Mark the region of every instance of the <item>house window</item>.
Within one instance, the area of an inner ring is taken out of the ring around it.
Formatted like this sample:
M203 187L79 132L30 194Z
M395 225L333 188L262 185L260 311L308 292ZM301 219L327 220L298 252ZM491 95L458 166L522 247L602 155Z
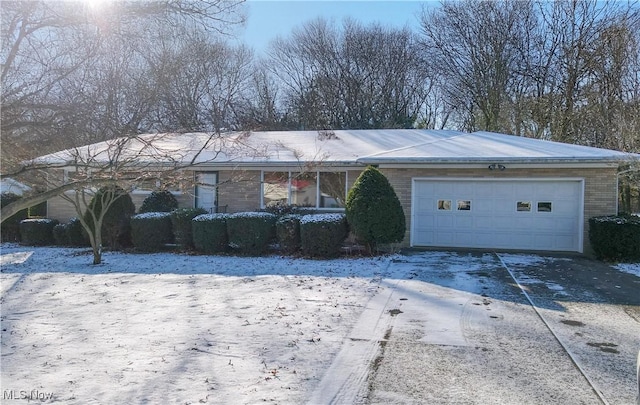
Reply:
M437 209L440 210L450 211L451 209L451 200L438 200L437 205Z
M195 202L196 208L202 208L211 213L217 212L217 184L218 176L217 172L196 172Z
M263 205L267 207L280 204L288 204L289 200L289 172L263 172Z
M290 184L291 185L290 202L298 206L311 207L317 207L317 191L318 185L316 172L306 172L302 173L293 173Z
M471 201L469 200L457 200L457 210L460 211L470 211L471 209Z
M345 204L347 189L347 172L265 172L263 173L262 194L262 203L264 207L280 204L290 204L305 207L309 207L321 209L343 209Z
M529 212L531 211L531 207L532 205L530 201L518 201L516 205L518 206L516 208L518 212Z
M319 172L319 189L320 193L319 208L344 208L346 199L346 172Z
M552 203L550 202L538 202L537 205L537 211L540 212L552 212Z

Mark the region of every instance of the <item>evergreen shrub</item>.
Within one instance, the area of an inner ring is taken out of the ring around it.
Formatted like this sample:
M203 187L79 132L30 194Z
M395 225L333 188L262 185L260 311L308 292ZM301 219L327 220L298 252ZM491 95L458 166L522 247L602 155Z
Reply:
M229 215L227 222L227 233L230 247L239 254L244 255L260 255L266 252L270 244L275 238L275 224L277 219L276 215L265 212L242 212Z
M131 236L134 247L139 250L149 252L153 252L160 251L167 244L173 243L172 221L171 223L170 213L166 212L149 212L135 215L131 219Z
M228 247L227 224L228 214L220 213L216 214L202 214L193 218L191 223L192 229L192 238L194 247L198 251L209 254L221 253L227 251Z
M65 246L66 246L70 243L68 243L67 230L66 231L67 225L65 224L56 224L53 228L53 234L54 240L56 245Z
M102 236L103 244L112 248L126 247L131 245L131 239L130 218L135 212L135 207L129 194L124 190L117 186L110 186L99 189L92 199L87 210L84 215L84 219L88 224L91 229L96 229L91 211L97 216L101 213L103 202L115 199L108 209L104 217L102 225Z
M28 217L28 210L25 209L20 211L3 221L0 227L1 242L20 242L20 222ZM4 207L22 198L22 197L16 194L8 192L0 193L0 206Z
M640 260L640 216L624 215L622 216L603 216L590 218L589 223L589 237L592 248L597 258L601 260L612 261L636 261Z
M170 212L178 208L178 202L174 195L170 191L164 190L159 191L154 191L148 196L144 200L139 210L139 213L154 212Z
M276 222L276 238L281 250L285 253L293 253L299 250L301 245L300 230L300 215L292 214L281 216Z
M349 191L345 206L345 211L349 225L358 240L365 245L370 253L381 244L401 242L406 230L406 221L401 204L393 188L385 176L376 168L369 166L363 171Z
M175 241L175 243L185 249L190 249L194 248L192 232L192 219L198 216L206 213L206 210L199 208L183 208L172 211L170 216L172 224Z
M332 258L340 255L342 245L348 234L349 230L345 215L336 213L330 214L312 214L302 216L300 220L300 229L301 247L303 254L313 257L326 258Z
M53 219L25 219L20 222L20 230L21 240L23 244L37 246L55 245L55 240L53 234L53 229L59 222Z
M70 219L65 228L69 246L88 246L89 243L86 237L84 229L80 220L74 217Z

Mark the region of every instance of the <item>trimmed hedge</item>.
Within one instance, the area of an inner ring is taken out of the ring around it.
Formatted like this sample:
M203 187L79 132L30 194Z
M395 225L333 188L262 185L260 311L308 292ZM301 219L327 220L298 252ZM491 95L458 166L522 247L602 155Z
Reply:
M72 218L67 224L58 224L54 226L53 231L54 240L57 245L66 246L87 246L88 242L85 236L84 230L80 221L76 218Z
M132 216L131 221L131 236L134 247L139 250L149 252L160 251L167 244L173 243L173 234L170 213L164 212L148 212Z
M68 240L68 244L71 246L88 246L89 242L85 234L85 231L80 220L74 217L70 219L66 226L66 232Z
M206 210L199 208L183 208L172 211L170 216L172 224L175 241L175 243L185 249L193 249L194 247L192 229L192 222L193 218L206 213Z
M58 224L53 227L53 234L54 240L56 245L65 246L69 245L68 244L68 240L66 228L68 226L65 224Z
M589 220L589 237L591 245L597 258L601 260L612 261L635 261L640 260L640 217L634 216L606 216L594 217Z
M299 250L301 245L300 230L300 215L291 214L285 215L279 218L276 223L276 237L281 250L285 253L293 253Z
M178 202L174 195L170 192L166 190L160 191L154 191L148 196L144 200L139 210L139 213L156 212L170 212L178 208Z
M300 232L302 252L306 255L314 257L327 258L332 258L340 255L342 245L347 236L349 231L345 215L343 214L336 213L332 214L325 214L305 215L300 220Z
M227 233L229 241L229 246L235 251L242 255L260 255L266 252L270 244L275 238L275 224L277 219L276 215L265 212L243 212L229 215L227 222Z
M204 214L194 217L191 222L192 230L192 238L195 249L201 252L209 254L219 253L227 251L228 247L227 224L228 214L218 213L220 214Z
M20 230L21 240L23 244L37 246L55 245L55 240L53 234L53 229L59 222L53 219L28 219L20 221Z
M4 221L0 226L1 242L20 242L20 222L28 217L28 210L25 209L18 212ZM22 198L22 197L16 194L8 192L0 193L0 206L4 207Z

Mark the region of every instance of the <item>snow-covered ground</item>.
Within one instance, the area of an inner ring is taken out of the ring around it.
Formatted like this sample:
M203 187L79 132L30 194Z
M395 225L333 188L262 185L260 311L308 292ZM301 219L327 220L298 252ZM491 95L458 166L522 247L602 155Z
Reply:
M139 254L105 253L103 265L93 266L87 249L41 248L3 245L0 254L0 293L2 337L1 387L4 400L15 398L47 399L50 403L105 404L138 403L292 404L309 403L392 403L386 395L397 395L379 381L394 365L390 353L405 361L401 344L411 338L412 351L418 345L436 358L445 347L461 348L463 356L506 352L510 343L517 352L520 342L512 339L524 324L531 325L534 316L520 296L514 295L507 283L497 279L501 263L494 254L476 255L428 252L413 256L395 256L318 261L276 256L255 258L172 254ZM528 381L501 374L498 367L488 383L478 380L492 400L520 399L516 382ZM519 259L532 266L539 257L505 255L507 265L517 269ZM570 361L553 371L569 379L574 377ZM428 380L435 382L456 380L439 369ZM512 332L506 337L495 328L506 316ZM549 373L547 364L529 373ZM549 284L554 293L562 293L562 286ZM526 382L529 387L522 392L536 392L535 384ZM382 342L391 342L384 356ZM506 393L491 391L494 384ZM540 324L535 333L546 333ZM555 344L548 336L544 344ZM394 403L413 403L400 399ZM410 363L405 370L415 370Z

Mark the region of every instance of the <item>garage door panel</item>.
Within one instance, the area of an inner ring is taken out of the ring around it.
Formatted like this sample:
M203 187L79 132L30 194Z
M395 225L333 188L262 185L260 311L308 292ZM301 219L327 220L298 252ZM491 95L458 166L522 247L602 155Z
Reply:
M498 248L540 250L580 251L582 218L583 189L581 180L551 180L507 179L503 180L449 179L431 180L414 180L414 196L412 242L413 246L436 246ZM438 200L451 201L451 210L438 209ZM470 210L458 210L459 201L470 201ZM551 212L545 212L548 206L551 202Z
M445 229L450 228L454 226L454 217L450 215L448 216L440 216L436 217L436 222L439 230L440 229Z

